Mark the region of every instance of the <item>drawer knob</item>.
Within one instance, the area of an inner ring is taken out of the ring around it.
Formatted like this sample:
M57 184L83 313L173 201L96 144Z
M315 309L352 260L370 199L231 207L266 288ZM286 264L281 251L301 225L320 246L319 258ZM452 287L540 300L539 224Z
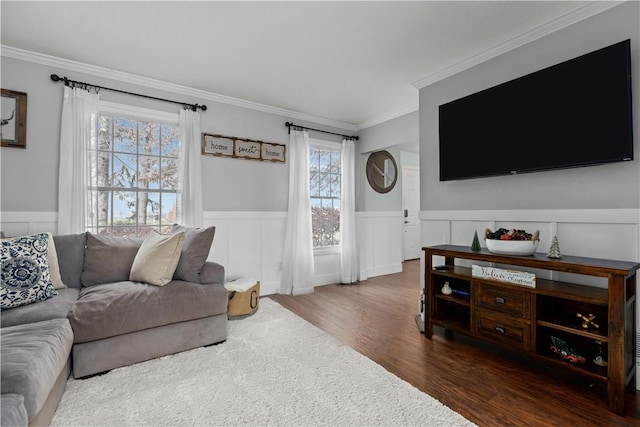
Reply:
M495 302L498 304L503 304L505 303L505 299L501 297L495 297Z
M506 334L506 330L503 327L497 326L495 327L495 331L499 333L500 334L504 335Z

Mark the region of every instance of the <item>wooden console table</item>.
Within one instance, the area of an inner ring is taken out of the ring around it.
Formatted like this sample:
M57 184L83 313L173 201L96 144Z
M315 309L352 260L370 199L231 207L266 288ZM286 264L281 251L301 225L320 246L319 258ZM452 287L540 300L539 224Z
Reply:
M509 256L492 254L485 249L474 251L465 246L442 245L423 248L425 255L425 292L426 300L425 337L432 338L434 325L514 350L525 352L536 358L598 381L606 383L610 408L613 412L623 415L625 408L625 392L627 387L635 387L635 334L636 272L640 267L640 263L570 256L564 256L560 259L550 259L545 254L537 253L531 256ZM523 267L607 278L608 289L537 278L535 288L472 276L471 268L456 265L455 258L494 264L498 267L513 270ZM583 327L577 313L594 316L598 326ZM444 266L433 266L433 256L444 256ZM440 289L447 281L454 292L449 295L443 294ZM552 351L554 342L567 343L565 348L554 347L565 356ZM602 360L609 364L596 363Z

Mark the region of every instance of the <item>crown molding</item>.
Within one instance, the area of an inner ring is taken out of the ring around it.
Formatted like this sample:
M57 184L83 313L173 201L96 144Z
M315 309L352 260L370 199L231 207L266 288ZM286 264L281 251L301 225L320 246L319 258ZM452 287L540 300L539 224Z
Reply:
M471 57L427 76L413 83L414 88L421 89L484 62L555 32L585 19L603 12L626 2L626 1L594 1L580 8L559 17L522 34L497 45Z
M354 124L311 115L303 113L232 97L141 76L111 69L70 60L4 45L0 45L0 56L72 71L155 89L214 102L260 111L293 119L311 122L353 132L358 131L358 126Z
M419 105L417 103L406 107L406 108L399 110L368 120L357 125L357 132L362 130L394 119L416 111L419 109Z

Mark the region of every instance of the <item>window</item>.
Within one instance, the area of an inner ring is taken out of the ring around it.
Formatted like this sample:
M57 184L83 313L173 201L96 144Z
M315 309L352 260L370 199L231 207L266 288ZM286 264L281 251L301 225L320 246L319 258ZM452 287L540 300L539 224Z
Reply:
M97 123L96 138L89 151L91 178L88 196L88 230L100 234L144 237L154 229L160 232L168 232L177 219L178 166L180 148L178 120L177 115L150 114L146 118L143 109L130 109L125 112L109 103L110 107L101 108Z
M341 188L341 148L339 144L325 143L312 143L310 149L309 169L310 173L310 193L312 217L313 248L340 246L340 210Z

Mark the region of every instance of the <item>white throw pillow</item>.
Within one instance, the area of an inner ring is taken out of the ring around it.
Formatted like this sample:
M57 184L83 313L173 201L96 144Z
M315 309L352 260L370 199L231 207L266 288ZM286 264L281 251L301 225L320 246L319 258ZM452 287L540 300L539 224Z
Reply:
M50 280L56 290L61 289L67 288L67 287L62 280L60 271L59 267L59 263L56 249L52 233L48 232L48 258L49 268Z
M153 230L145 239L139 249L134 260L130 273L129 280L146 283L159 286L165 285L171 281L178 264L185 236L183 232L167 235L163 235Z

